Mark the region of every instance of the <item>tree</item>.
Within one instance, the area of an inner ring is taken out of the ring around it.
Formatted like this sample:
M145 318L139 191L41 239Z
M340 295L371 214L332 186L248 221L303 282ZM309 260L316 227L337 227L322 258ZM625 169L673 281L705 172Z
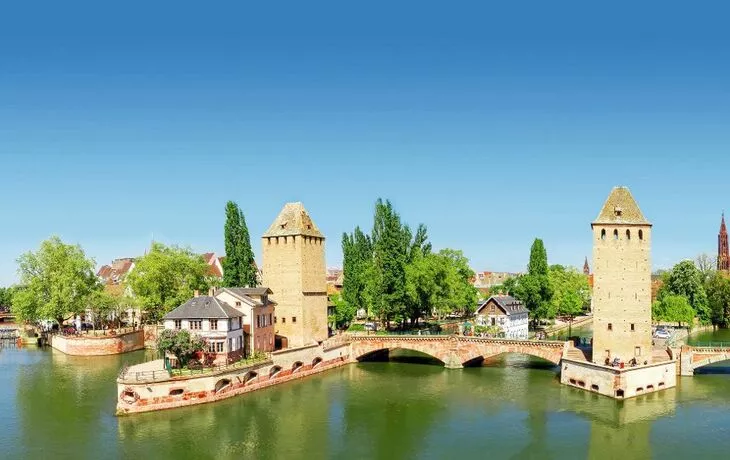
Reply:
M226 221L224 229L224 235L226 256L223 260L223 284L227 287L240 287L244 286L253 287L257 286L256 266L248 229L244 216L235 202L229 201L226 206Z
M140 304L145 310L147 322L156 323L167 313L183 303L193 296L194 290L207 290L206 274L209 267L202 257L189 250L173 246L169 247L159 243L154 243L151 250L144 256L136 261L135 269L127 276L127 281L138 300Z
M336 328L341 328L349 324L355 316L357 309L345 300L342 295L338 294L330 297L330 299L334 305L335 313L332 317L328 318L329 323L334 323Z
M675 265L669 273L665 275L665 281L657 296L660 301L665 295L677 295L684 296L694 310L697 317L703 322L709 323L711 318L707 300L707 296L704 287L704 281L701 273L692 261L686 260Z
M160 333L157 340L157 349L163 353L171 353L176 357L180 367L185 367L196 354L206 349L206 341L197 335L193 334L186 330L163 329Z
M372 260L372 245L369 237L363 233L357 226L352 234L344 233L342 241L343 257L343 281L342 296L344 301L356 311L360 309L364 309L368 306L365 299L366 279L366 273L368 266Z
M15 287L0 287L0 310L4 308L10 309L12 305L12 300L14 293L16 289Z
M725 275L719 272L715 272L707 282L706 287L709 308L711 313L711 319L712 323L724 328L730 327L730 279Z
M52 318L60 324L70 315L84 313L91 295L102 288L94 272L95 261L86 257L82 248L77 245L69 245L62 242L60 238L55 236L43 242L37 252L28 252L18 259L18 271L23 289L16 291L12 300L12 310L18 321L34 321Z
M717 258L704 253L698 255L695 259L694 263L701 275L703 282L709 280L711 276L715 273L717 266Z
M551 300L551 311L569 322L569 331L572 326L573 319L584 312L586 307L590 304L590 290L587 277L576 269L572 267L565 267L561 265L554 265L549 267L549 277L553 296Z
M551 303L553 295L549 277L549 268L547 260L547 254L543 243L541 239L535 239L531 248L527 274L521 276L518 280L514 290L515 297L522 301L530 312L530 316L533 323L533 327L537 326L541 320L554 318L557 312Z
M681 326L684 323L691 326L695 315L695 310L693 309L685 296L669 294L659 300L655 301L652 306L652 318L659 321L676 322Z

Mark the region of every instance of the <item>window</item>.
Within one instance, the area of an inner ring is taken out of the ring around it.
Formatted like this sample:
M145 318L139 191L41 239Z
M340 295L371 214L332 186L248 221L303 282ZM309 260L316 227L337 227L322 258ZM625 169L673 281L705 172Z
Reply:
M641 355L641 347L637 347L639 346L635 347L635 355L636 357L640 357Z
M240 301L236 301L235 304L235 306L241 306L241 302Z
M274 324L278 323L277 322L277 317L274 317Z
M224 344L223 342L215 342L216 352L220 353L223 352Z
M296 323L296 317L292 317L292 323Z
M616 228L614 231L614 240L618 240L619 236L618 235L618 231Z
M215 331L213 330L218 330L218 321L213 319L211 320L210 321L210 330Z
M610 331L614 330L612 328L612 323L608 323L607 329Z
M622 215L622 208L618 207L614 207L614 213L616 217L621 217Z
M626 236L627 240L630 240L631 238L630 230L628 228L626 231Z
M273 319L272 321L273 314L271 313L269 313L269 325L272 325L273 323Z
M633 323L630 324L630 329L632 332L635 331L635 324Z
M602 229L601 234L601 240L605 240L606 236L606 230L604 229Z
M639 240L643 240L643 231L641 230L639 230L638 233Z
M286 318L284 317L282 317L282 323L283 325L286 321Z
M179 330L180 328L181 330L182 322L181 320L174 320L174 328Z
M189 322L191 331L192 330L198 330L202 329L202 320L194 320L196 321L191 321Z
M260 315L256 315L256 327L259 328L261 327Z

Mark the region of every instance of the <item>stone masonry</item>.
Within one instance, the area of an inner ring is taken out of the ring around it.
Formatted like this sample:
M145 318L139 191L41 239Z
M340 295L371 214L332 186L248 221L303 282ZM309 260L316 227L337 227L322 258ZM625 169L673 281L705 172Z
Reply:
M262 238L263 254L263 284L271 289L276 303L276 334L286 338L288 347L299 347L326 340L328 335L325 254L324 237L314 223L301 203L287 203Z
M593 302L594 309L593 336L593 363L603 364L607 357L610 361L617 357L626 362L634 358L641 363L652 360L651 303L651 262L650 258L652 226L644 217L629 190L624 187L617 187L612 190L597 219L592 223L593 237L593 261L594 279Z

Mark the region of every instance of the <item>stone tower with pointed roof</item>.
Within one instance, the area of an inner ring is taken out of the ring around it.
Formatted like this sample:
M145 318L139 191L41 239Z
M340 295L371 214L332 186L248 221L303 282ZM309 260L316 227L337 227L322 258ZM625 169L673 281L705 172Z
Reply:
M593 333L593 362L600 364L618 357L627 363L634 357L639 364L652 359L651 304L651 234L652 226L646 219L627 187L614 187L593 224L593 270L594 278L593 301L594 310Z
M720 229L718 236L718 244L717 267L718 271L730 271L730 250L728 244L728 236L723 212Z
M324 237L314 223L301 203L287 203L262 238L263 253L263 284L273 291L273 298L277 304L275 329L277 336L285 337L287 348L298 347L325 340L328 336L325 253Z

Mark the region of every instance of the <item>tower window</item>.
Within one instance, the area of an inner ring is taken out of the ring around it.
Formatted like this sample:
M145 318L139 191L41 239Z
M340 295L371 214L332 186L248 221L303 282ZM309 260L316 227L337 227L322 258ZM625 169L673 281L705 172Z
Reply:
M631 238L631 234L629 229L627 229L626 232L626 236L627 240L630 240Z
M630 329L632 332L635 331L635 324L633 323L630 324Z
M638 233L639 240L643 240L643 231L641 230L639 230Z
M284 317L282 317L282 324L286 323L286 318Z
M608 323L607 329L610 331L612 331L613 330L612 325L612 323Z
M614 209L614 213L616 217L621 217L622 215L622 208L618 207L615 207Z
M618 240L619 236L618 235L618 231L619 230L615 229L613 235L614 233L614 240Z
M604 229L602 229L601 234L601 240L605 240L606 236L606 230Z
M296 317L292 317L292 323L296 323Z

